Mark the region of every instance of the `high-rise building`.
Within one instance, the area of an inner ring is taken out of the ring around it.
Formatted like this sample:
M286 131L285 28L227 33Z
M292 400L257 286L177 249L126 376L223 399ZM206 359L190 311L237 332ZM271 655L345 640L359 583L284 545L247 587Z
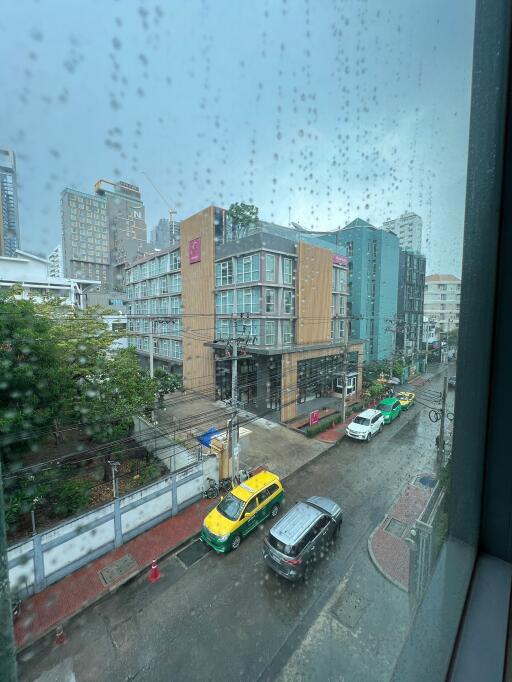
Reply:
M396 350L412 362L419 362L419 356L422 349L422 337L426 258L420 254L400 249L396 333Z
M155 227L151 231L150 241L153 246L159 249L165 249L179 242L180 238L180 222L168 219L161 218Z
M136 249L143 253L147 246L147 229L145 221L145 211L141 196L139 187L122 181L116 182L100 179L95 184L95 195L104 198L106 202L109 237L111 270L110 275L110 286L114 291L124 284L120 279L120 273L116 266L124 264L130 260L130 250L126 246L127 242L135 243Z
M348 284L349 317L351 317L351 338L365 340L365 360L372 361L387 359L394 351L394 332L391 326L392 320L396 319L397 306L399 257L399 240L395 234L375 227L358 217L344 228L335 232L321 234L321 239L345 247L346 254L349 259Z
M121 291L124 286L124 267L136 257L150 250L146 238L147 232L144 217L144 207L138 187L122 182L115 183L107 180L99 180L95 185L95 194L88 194L67 188L63 191L61 200L63 259L66 276L87 276L101 281L101 288L103 292Z
M438 329L442 334L446 334L459 327L460 300L461 280L455 276L450 274L435 274L425 277L425 283L424 310L425 315L431 320L435 321Z
M9 150L0 149L0 255L13 256L18 248L20 248L20 235L17 184L16 162L15 153Z
M52 252L48 255L49 267L49 272L50 276L55 277L64 277L64 269L62 247L59 243Z
M412 212L407 212L395 219L389 220L383 223L383 230L394 232L398 236L400 245L402 249L416 253L422 253L422 232L423 222L420 216Z
M276 411L282 421L292 420L300 413L308 415L315 401L329 401L338 406L345 377L347 402L357 402L361 388L362 342L348 339L347 302L347 282L348 260L335 245L320 241L315 235L261 221L246 235L234 240L225 228L226 210L212 206L181 222L181 243L138 260L126 270L129 339L145 363L151 355L154 363L183 374L185 389L202 391L222 400L231 398L231 344L235 338L247 340L238 364L238 392L240 403L250 409Z
M107 202L104 196L87 194L67 187L61 195L62 236L64 271L66 277L91 279L100 281L102 288L109 289L111 280L110 271L110 254L109 229L107 211Z

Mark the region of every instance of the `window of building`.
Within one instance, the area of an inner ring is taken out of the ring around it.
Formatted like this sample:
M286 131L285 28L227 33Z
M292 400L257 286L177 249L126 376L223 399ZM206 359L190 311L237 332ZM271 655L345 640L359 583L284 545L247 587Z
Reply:
M241 283L257 281L260 279L260 256L259 253L237 259L237 282Z
M288 290L284 290L283 294L284 312L287 314L294 314L294 295L293 291Z
M267 281L274 282L276 278L276 259L275 255L271 254L266 254L265 259L265 280Z
M344 339L344 320L342 319L338 319L337 322L337 335L339 339Z
M346 254L348 257L352 257L353 255L353 242L347 242L346 245Z
M216 322L216 337L221 340L226 340L232 337L232 321L228 319L217 319Z
M293 260L290 258L283 258L282 265L283 263L283 283L289 285L293 285Z
M236 320L236 335L241 336L248 337L250 343L254 339L255 344L259 344L260 340L260 320L247 320Z
M173 293L177 293L181 292L181 274L172 274L169 281L170 283L170 292Z
M216 292L215 297L215 308L217 314L229 314L234 312L234 290L232 289L230 290L225 290Z
M256 313L260 312L260 288L256 287L249 288L237 289L237 312L250 313Z
M265 345L274 345L276 340L276 325L275 321L270 321L266 320L265 323Z
M215 276L216 280L215 283L216 287L229 285L233 283L233 263L232 259L216 263L215 268Z
M274 289L267 288L265 292L265 312L270 313L275 313L275 307L276 293Z
M282 320L282 332L283 344L289 344L293 343L293 325L292 321L288 320Z

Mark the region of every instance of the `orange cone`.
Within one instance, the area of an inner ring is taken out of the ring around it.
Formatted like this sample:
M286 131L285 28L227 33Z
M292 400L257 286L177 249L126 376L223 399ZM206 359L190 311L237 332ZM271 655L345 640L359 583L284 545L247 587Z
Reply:
M63 626L59 625L56 630L55 644L59 645L64 644L68 641L67 637L63 630Z
M152 583L156 582L157 581L161 578L161 574L157 564L156 560L153 560L152 563L150 572L148 576L148 580Z

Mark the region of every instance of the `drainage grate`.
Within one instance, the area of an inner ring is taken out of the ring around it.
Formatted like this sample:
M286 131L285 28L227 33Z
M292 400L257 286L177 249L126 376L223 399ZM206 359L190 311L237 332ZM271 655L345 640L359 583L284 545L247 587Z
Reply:
M117 580L122 576L137 567L137 563L131 555L127 554L104 568L99 573L100 578L104 584L107 585L111 584Z
M211 551L210 547L198 539L194 541L184 549L177 553L177 556L187 569L200 560Z
M396 519L392 518L385 527L384 530L390 534L397 538L402 538L405 533L407 529L407 524Z
M336 602L332 609L332 613L341 624L351 628L355 628L369 604L369 603L365 598L358 594L353 592L348 591L343 593L341 597Z

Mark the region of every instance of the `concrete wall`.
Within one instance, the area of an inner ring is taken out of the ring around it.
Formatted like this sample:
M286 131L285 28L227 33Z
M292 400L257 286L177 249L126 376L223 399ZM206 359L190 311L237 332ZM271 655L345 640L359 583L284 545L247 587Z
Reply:
M141 489L117 499L108 504L67 521L45 532L35 534L30 539L17 544L8 549L9 578L12 592L24 597L42 590L95 559L161 522L167 518L176 515L180 510L201 499L203 490L208 486L206 478L218 479L218 463L216 457L208 457L202 461L171 474Z

